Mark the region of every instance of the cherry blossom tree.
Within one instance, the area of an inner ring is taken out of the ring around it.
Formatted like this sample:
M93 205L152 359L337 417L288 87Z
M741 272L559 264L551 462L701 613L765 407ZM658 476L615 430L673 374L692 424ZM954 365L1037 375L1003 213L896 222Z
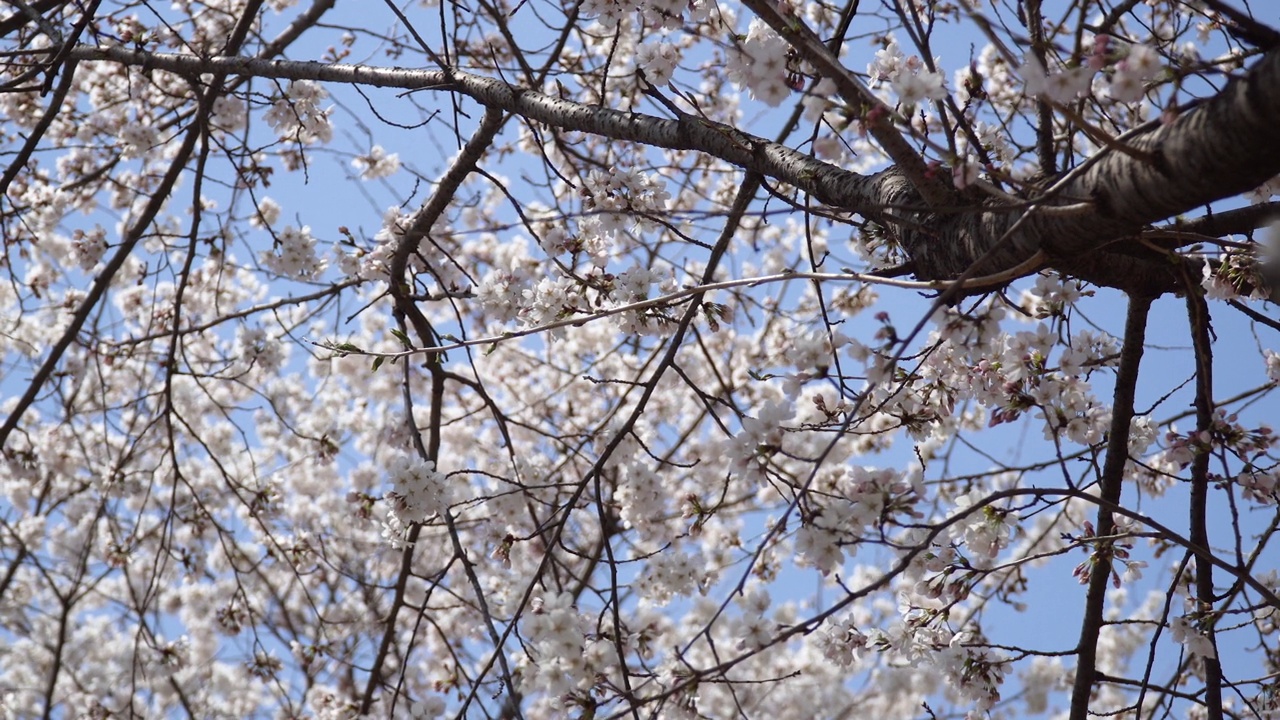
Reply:
M792 1L478 0L468 3L295 0L9 0L0 21L0 220L4 241L0 295L0 714L4 717L1005 718L1280 718L1277 437L1267 424L1280 382L1280 258L1272 259L1280 169L1280 34L1256 0Z

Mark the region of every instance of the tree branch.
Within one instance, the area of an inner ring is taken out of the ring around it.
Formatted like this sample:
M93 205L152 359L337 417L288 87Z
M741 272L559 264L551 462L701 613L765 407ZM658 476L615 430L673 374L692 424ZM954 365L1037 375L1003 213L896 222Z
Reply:
M1208 307L1197 279L1185 267L1186 301L1195 359L1195 383L1196 437L1212 437L1214 420L1212 373L1213 369ZM1191 465L1190 521L1189 540L1202 547L1210 547L1207 528L1208 516L1209 468L1212 448L1210 444L1197 442ZM1217 618L1214 608L1216 603L1212 566L1197 562L1195 574L1195 594L1201 619L1200 627L1216 651L1216 634L1214 629ZM1205 702L1208 720L1223 720L1222 694L1223 675L1221 664L1216 656L1204 656Z
M432 89L459 93L491 107L558 128L664 148L703 152L742 168L756 171L798 187L828 205L858 212L875 213L882 204L874 179L839 168L764 138L746 133L733 127L690 116L672 120L567 101L461 70L431 70L375 67L220 56L206 58L184 54L148 53L125 48L79 46L70 53L71 58L122 63L186 75L221 72L246 76L319 81L407 89Z
M1091 201L1097 212L1072 217L1036 219L1028 230L1051 255L1070 258L1095 250L1108 241L1132 234L1149 224L1252 189L1280 173L1280 134L1274 130L1280 121L1280 50L1267 53L1244 74L1232 80L1218 95L1187 111L1168 124L1154 123L1122 140L1138 154L1152 158L1148 163L1124 153L1105 152L1089 169L1062 189L1064 198Z
M766 0L742 0L744 4L789 43L803 60L815 67L820 75L831 80L845 101L863 109L861 115L867 130L904 175L908 178L920 197L931 207L955 205L955 194L951 187L931 176L923 159L894 126L893 119L897 113L868 89L798 17L782 17L777 4Z
M1280 202L1267 202L1218 213L1208 214L1190 221L1178 221L1160 228L1168 231L1217 237L1229 235L1249 235L1254 231L1280 219Z
M1111 423L1105 460L1100 482L1100 500L1117 506L1120 501L1124 469L1129 458L1128 443L1134 408L1135 391L1145 342L1145 331L1152 297L1130 296L1119 366L1115 383ZM1112 572L1112 547L1107 541L1100 541L1090 559L1091 567L1080 639L1077 648L1077 665L1070 705L1070 720L1086 720L1092 691L1096 678L1096 659L1098 635L1103 625L1106 589ZM1115 533L1113 513L1103 505L1098 512L1095 531L1095 537L1108 537Z
M935 208L935 212L911 211L926 206L908 171L899 166L868 177L850 172L781 145L721 124L689 116L673 120L575 103L460 70L409 69L140 52L121 47L76 47L68 57L88 61L108 61L183 74L217 73L456 92L492 107L559 128L658 147L703 152L737 166L789 183L828 205L879 218L899 229L900 240L922 280L956 278L990 250L1022 216L1031 214L999 252L993 253L978 274L991 275L1021 264L1041 249L1048 253L1053 267L1090 280L1089 272L1102 271L1105 283L1149 293L1151 288L1129 284L1133 271L1154 271L1160 264L1128 260L1129 268L1117 277L1106 272L1113 260L1090 264L1082 259L1152 223L1252 189L1280 172L1280 134L1273 130L1280 117L1280 50L1272 51L1213 98L1189 110L1169 124L1153 123L1122 140L1137 153L1103 152L1048 197L1033 198L1031 210L968 194L967 207ZM1053 205L1076 205L1079 211L1051 212ZM897 208L898 217L886 217L885 208Z

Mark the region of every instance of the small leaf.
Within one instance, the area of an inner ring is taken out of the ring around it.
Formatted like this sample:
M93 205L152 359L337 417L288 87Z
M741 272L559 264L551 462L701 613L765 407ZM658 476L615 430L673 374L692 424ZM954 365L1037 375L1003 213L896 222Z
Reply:
M413 349L412 343L409 337L403 332L398 329L390 329L391 334L399 340L405 349Z
M372 364L372 371L376 373L387 357L383 356L376 356Z

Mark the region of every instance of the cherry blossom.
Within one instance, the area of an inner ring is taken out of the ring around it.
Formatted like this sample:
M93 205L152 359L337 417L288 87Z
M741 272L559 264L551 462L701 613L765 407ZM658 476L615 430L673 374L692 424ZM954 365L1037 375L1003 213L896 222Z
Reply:
M361 178L366 180L386 178L398 171L400 167L399 155L395 153L388 153L380 145L374 145L366 155L359 156L352 160L353 167L360 171Z
M1192 620L1186 616L1182 616L1172 619L1169 625L1171 637L1175 642L1185 646L1187 650L1194 658L1216 658L1216 651L1210 638L1196 627Z
M40 0L1 10L0 353L0 717L974 718L1276 715L1278 485L1275 214L1280 53L1268 19L1244 2L994 4L542 0L478 6L235 0L75 3Z
M275 100L270 110L266 113L265 118L281 139L305 144L326 143L332 139L332 126L329 120L330 109L321 108L320 104L328 97L327 91L318 84L307 81L296 81L290 83L281 97Z

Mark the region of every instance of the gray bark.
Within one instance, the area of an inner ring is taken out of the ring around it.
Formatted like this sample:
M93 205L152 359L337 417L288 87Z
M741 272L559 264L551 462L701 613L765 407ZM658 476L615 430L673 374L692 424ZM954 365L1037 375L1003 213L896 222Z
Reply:
M1185 111L1169 124L1154 124L1124 141L1135 153L1104 150L1049 198L1033 198L1018 208L972 191L959 195L959 207L929 209L906 174L894 167L869 177L848 171L787 147L731 127L690 116L670 119L585 105L460 70L429 70L144 52L122 47L78 46L68 55L74 60L122 63L192 76L207 73L317 81L452 92L471 97L480 104L558 128L665 148L698 151L794 186L827 205L877 219L895 232L920 279L954 279L994 248L978 274L985 275L1013 268L1043 249L1053 268L1101 284L1147 294L1175 289L1179 279L1159 253L1127 240L1146 226L1254 188L1280 172L1280 50L1272 50L1213 97ZM1045 211L1046 206L1088 203L1073 213Z

